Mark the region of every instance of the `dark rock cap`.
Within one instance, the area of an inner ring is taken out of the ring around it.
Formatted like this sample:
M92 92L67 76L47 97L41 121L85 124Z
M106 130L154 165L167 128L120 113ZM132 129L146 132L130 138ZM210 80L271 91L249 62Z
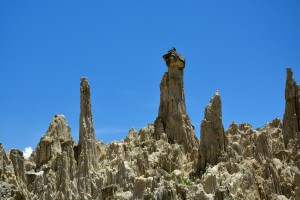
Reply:
M169 67L173 67L184 68L185 66L185 59L181 54L177 52L175 47L173 47L173 48L169 50L167 54L163 55L163 59L165 60L167 66Z

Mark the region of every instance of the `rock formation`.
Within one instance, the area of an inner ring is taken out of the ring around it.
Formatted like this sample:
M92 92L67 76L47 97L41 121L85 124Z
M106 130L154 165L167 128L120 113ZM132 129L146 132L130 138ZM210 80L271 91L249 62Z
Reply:
M191 199L195 200L230 199L300 199L300 170L299 109L299 87L293 78L291 69L287 69L286 100L286 106L283 123L278 117L261 128L253 129L249 123L243 123L239 124L232 122L228 130L224 131L222 123L221 98L217 91L205 110L205 115L201 125L201 137L199 145L186 111L183 86L183 74L185 59L174 48L164 56L168 69L161 82L161 99L158 116L154 124L150 124L138 131L131 129L124 140L111 142L106 144L96 139L94 129L91 106L90 87L86 78L81 78L80 91L81 95L80 100L79 141L77 146L71 135L71 130L64 115L54 115L47 131L38 144L35 150L29 158L24 158L22 150L14 149L6 152L0 142L0 199L16 199L51 200L55 199L84 200L96 199L101 200L115 199L119 200L140 199Z
M93 120L92 115L92 111L90 95L90 88L87 77L81 78L80 91L80 110L79 133L79 140L77 148L76 148L78 156L77 160L78 162L78 177L79 191L81 196L85 196L92 193L92 173L98 169L99 164L97 148L97 141L95 136Z
M95 159L95 155L97 155L97 141L95 136L93 120L92 114L92 110L90 96L90 87L88 81L86 77L81 78L80 92L81 96L80 97L80 110L79 133L78 151L79 159L79 167L82 162L86 163L85 164L85 169L89 171L97 170L99 164L97 159Z
M224 128L222 122L221 100L218 90L210 101L209 105L205 109L204 119L201 124L201 136L199 150L199 162L198 166L200 171L204 171L207 164L214 165L221 161L222 154L225 149L225 141Z
M52 120L46 134L41 139L35 150L31 156L30 160L35 162L27 164L28 171L27 172L29 191L33 193L35 199L74 199L78 197L77 184L76 161L74 155L74 150L75 142L72 137L70 132L71 130L64 115L55 115ZM42 191L39 190L44 187ZM45 186L44 183L48 183Z
M2 144L0 142L0 199L28 199L29 197L30 196L26 186L26 181L24 162L23 152L17 149L13 149L9 152L9 156L7 156L5 152Z
M296 81L294 80L293 73L291 68L287 68L286 73L287 71L286 83L285 96L286 104L285 111L283 119L283 123L284 141L286 147L290 141L291 140L295 140L298 136L299 138L300 130L300 85L297 85Z
M185 97L184 92L184 86L183 77L185 65L185 58L180 54L173 48L166 54L163 57L165 61L169 71L165 73L161 81L160 88L160 103L158 115L157 119L155 121L155 136L158 140L165 133L170 143L177 143L182 144L187 151L191 152L193 148L197 148L198 144L198 140L195 134L194 129L190 121L190 119L186 111Z

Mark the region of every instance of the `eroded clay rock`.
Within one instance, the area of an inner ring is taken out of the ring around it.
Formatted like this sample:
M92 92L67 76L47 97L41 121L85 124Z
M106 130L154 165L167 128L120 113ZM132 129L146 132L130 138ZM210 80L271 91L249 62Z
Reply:
M205 109L205 114L204 119L201 124L201 136L199 150L199 155L198 166L200 171L204 171L208 164L213 165L217 164L220 160L225 149L225 141L224 128L222 122L221 99L218 90Z
M40 141L35 150L35 152L31 155L35 157L35 161L37 168L41 168L44 164L48 163L50 160L53 161L56 159L57 154L62 152L62 144L67 142L72 143L73 147L75 144L75 142L72 137L70 131L71 130L68 124L64 115L55 115L52 120L46 133L40 140Z
M5 180L6 178L6 174L8 170L7 168L10 163L10 162L7 156L2 143L0 143L0 180Z
M287 147L290 140L298 139L300 130L300 87L296 82L293 76L293 73L291 68L287 68L286 70L287 74L286 80L285 97L286 102L284 115L283 118L283 133L285 146Z
M78 161L80 166L84 161L85 171L92 171L97 169L99 164L97 159L95 159L95 158L97 154L97 141L95 135L93 120L92 113L92 109L90 93L90 87L88 81L86 77L82 77L84 78L81 78L80 91L80 111L79 132L78 153L79 157Z
M195 134L194 129L190 121L190 119L186 111L186 107L184 91L184 87L183 76L185 64L185 58L174 49L172 49L166 54L163 57L166 62L169 71L165 73L162 79L160 86L160 103L158 116L154 123L155 127L155 138L160 140L162 132L166 134L168 138L168 142L173 143L178 143L183 145L186 151L191 152L193 148L198 148L198 140Z
M80 91L80 109L79 132L79 140L78 145L76 148L76 157L78 156L77 160L78 164L78 179L79 193L81 197L87 196L87 195L92 193L92 175L99 167L99 157L100 151L98 154L98 141L96 140L93 121L90 91L90 86L86 77L81 78Z
M19 178L21 183L22 182L26 183L25 168L24 163L24 159L23 152L21 150L17 149L12 149L9 154L10 159L14 168L14 173L18 180Z
M55 115L48 129L29 159L24 158L20 150L14 149L6 153L0 143L0 199L28 199L39 200L68 199L72 200L109 199L238 199L300 199L300 143L295 132L286 135L287 141L287 147L284 143L283 129L289 131L294 130L295 123L289 124L289 119L299 116L296 111L297 105L295 99L287 98L287 104L285 122L286 129L278 117L261 128L253 129L249 123L238 124L233 122L225 133L222 124L221 101L219 94L215 94L205 111L205 117L201 125L201 134L200 149L195 148L197 141L193 139L194 134L192 126L187 116L184 99L183 80L184 58L173 49L164 56L168 67L168 72L164 76L161 86L161 103L158 117L154 125L150 124L139 131L131 128L125 140L117 141L106 144L97 140L95 136L91 109L89 85L86 78L81 79L81 105L79 145L77 147L72 137L68 123L63 115ZM288 78L289 82L286 96L296 96L289 85L295 85L292 78ZM192 176L199 167L201 172L196 176Z
M3 145L0 142L0 199L29 199L30 194L29 193L27 189L25 172L23 152L17 149L13 149L8 152L8 154L5 153Z
M71 130L64 115L55 115L52 120L46 134L41 139L30 159L34 160L37 166L33 169L34 164L27 164L28 171L26 173L28 190L34 194L33 198L46 200L51 199L75 199L79 198L77 188L78 179L77 178L77 165L74 154L75 141L73 139L71 135Z

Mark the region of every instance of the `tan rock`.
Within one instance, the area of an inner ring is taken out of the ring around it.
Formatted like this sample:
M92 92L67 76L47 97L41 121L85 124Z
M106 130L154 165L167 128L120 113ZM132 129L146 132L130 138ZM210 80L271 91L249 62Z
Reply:
M208 164L215 165L220 161L225 149L225 141L224 128L222 123L221 100L218 90L214 96L205 110L205 117L201 124L201 134L199 150L199 155L198 166L200 171L204 171Z
M286 70L287 74L286 80L285 97L286 102L284 115L283 118L283 133L285 146L287 147L288 144L290 140L293 140L299 137L300 127L300 88L297 84L293 76L293 73L291 68L287 68Z
M52 120L46 134L41 139L35 150L31 156L36 163L36 168L32 171L26 172L28 189L33 193L34 198L41 199L57 199L61 198L72 199L77 199L78 197L77 185L78 181L77 176L77 165L74 154L74 150L75 142L71 135L71 130L64 115L55 115ZM27 169L31 170L31 166ZM42 192L40 188L44 188Z
M82 198L88 194L92 194L92 173L99 169L99 159L98 154L99 156L97 145L98 143L95 136L93 120L92 115L92 110L90 92L90 88L87 77L81 78L80 91L80 109L79 132L79 140L76 152L77 155L75 155L78 163L78 181L79 193Z
M193 148L198 146L198 140L195 134L194 129L190 121L190 119L186 111L185 97L184 92L183 76L185 64L185 58L174 49L172 49L166 54L163 57L166 62L169 71L165 73L162 79L160 86L161 95L160 98L160 103L158 116L154 123L155 127L155 139L161 139L160 134L165 133L168 138L168 142L173 143L178 143L184 146L186 151L191 152Z
M201 124L201 137L199 149L195 134L186 112L183 85L183 72L185 65L185 59L173 49L164 56L168 69L161 83L161 99L159 113L154 125L150 124L138 131L131 129L124 140L104 144L95 137L90 98L90 88L86 78L81 79L81 105L79 143L77 147L72 137L68 123L63 115L54 116L46 133L41 139L35 150L28 159L24 158L21 150L13 149L7 153L0 143L0 199L22 199L43 200L66 199L72 200L111 199L210 199L300 199L300 144L297 131L298 110L296 84L291 74L291 70L288 70L286 97L286 110L283 124L278 117L261 128L253 129L249 123L232 123L225 133L222 123L221 98L217 92L205 110L205 117Z
M51 161L55 160L55 159L57 155L58 154L62 152L62 144L67 142L71 143L74 147L75 143L70 133L70 128L68 124L64 115L55 115L52 120L48 129L46 133L41 139L39 143L34 152L36 165L37 165L37 168L40 168L45 164L51 160Z
M2 143L0 143L0 180L5 180L6 178L7 173L8 169L7 168L10 163L10 161L7 156Z
M25 168L24 163L24 159L23 152L17 149L12 149L9 154L10 159L14 168L14 172L17 179L21 179L18 181L26 183Z

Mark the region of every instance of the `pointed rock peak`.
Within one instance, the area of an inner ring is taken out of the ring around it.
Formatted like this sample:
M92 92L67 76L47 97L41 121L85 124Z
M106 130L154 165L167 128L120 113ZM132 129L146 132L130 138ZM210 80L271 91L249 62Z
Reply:
M229 125L229 129L226 131L228 135L229 134L234 135L238 134L238 126L236 122L234 121Z
M43 137L44 138L60 139L64 139L73 140L71 134L70 135L71 128L70 128L66 119L64 115L61 115L55 114L51 121L51 122L48 129L46 133Z
M80 90L81 94L80 99L80 110L79 133L79 140L76 152L76 160L78 160L78 170L79 175L84 177L91 171L97 169L98 163L97 154L98 156L97 149L97 141L95 135L93 120L92 111L90 92L90 86L86 77L81 78ZM85 185L80 188L84 191L90 190L90 186Z
M220 95L218 91L216 91L215 95L211 98L210 102L205 109L205 119L209 121L215 121L216 118L220 118L222 117L221 104L221 99Z
M293 76L293 72L291 68L289 67L287 67L286 70L287 76L287 80L290 79L294 79Z
M235 126L237 127L237 123L234 121L232 121L230 125L230 127Z
M270 124L272 126L278 128L282 128L281 125L282 127L282 123L279 117L277 117L274 119L273 120Z
M80 145L83 141L84 140L83 137L95 139L94 127L93 123L92 112L90 88L87 77L83 77L81 78L80 91L81 94L80 99L80 122L79 139L79 143Z
M55 114L51 122L47 131L43 137L41 139L35 150L35 159L37 166L37 168L39 168L44 164L51 160L54 161L56 157L57 154L62 152L62 146L67 143L74 147L75 143L75 142L72 137L70 132L71 130L64 115L59 115Z
M212 98L211 97L210 104L215 104L220 102L221 100L220 94L218 90L217 90Z
M217 89L214 95L215 96L220 96L219 91Z
M175 47L174 47L170 49L167 54L163 55L163 59L165 60L167 66L169 67L184 68L185 66L185 59L181 54L177 52Z
M82 77L81 80L80 88L81 94L81 98L82 96L81 100L89 99L90 97L90 88L87 77Z
M87 85L88 85L88 81L87 77L81 77L81 84L82 86Z
M237 123L234 121L233 120L229 126L229 129L237 129L238 127Z
M218 90L212 98L211 98L210 102L205 109L205 118L202 122L200 127L201 129L201 134L200 145L198 151L199 155L198 162L199 169L198 170L203 172L208 163L214 165L218 163L221 159L223 151L225 150L226 140L224 133L224 128L222 122L221 99Z

